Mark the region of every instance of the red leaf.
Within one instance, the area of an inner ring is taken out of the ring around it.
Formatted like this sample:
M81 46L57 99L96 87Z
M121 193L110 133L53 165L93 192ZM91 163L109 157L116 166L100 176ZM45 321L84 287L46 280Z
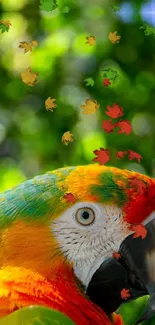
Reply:
M124 115L123 110L123 108L118 106L119 105L115 104L111 107L109 106L107 106L108 111L106 112L105 113L112 118L117 118Z
M140 164L140 160L142 159L142 156L139 154L129 149L128 152L128 159L130 160L137 159L137 160Z
M120 253L115 252L112 254L113 258L116 258L117 260L121 257Z
M114 129L116 124L113 124L111 123L112 119L108 120L104 120L102 123L102 127L106 133L110 133L113 132Z
M100 148L100 150L96 150L92 152L98 157L96 157L92 160L98 162L99 162L100 165L102 165L109 161L110 157L110 154L108 149L106 149Z
M136 188L138 193L142 194L144 189L146 188L146 184L141 180L134 178L131 180L129 180L129 183L131 187Z
M125 300L126 300L132 295L128 292L131 290L124 288L121 290L121 298Z
M147 230L143 224L138 224L140 225L136 225L132 226L132 230L135 231L134 236L133 234L133 238L136 238L141 237L143 239L145 238L147 234Z
M63 197L66 201L68 203L72 202L73 204L75 202L75 198L73 194L71 193L66 193Z
M120 129L117 133L119 134L126 133L126 135L129 135L131 133L132 129L132 127L129 121L128 120L125 120L121 121L117 123L117 127L121 128Z
M103 82L104 86L109 86L111 83L109 79L108 78L104 78Z
M129 152L127 151L119 151L119 153L118 151L116 155L117 159L125 158L123 157Z

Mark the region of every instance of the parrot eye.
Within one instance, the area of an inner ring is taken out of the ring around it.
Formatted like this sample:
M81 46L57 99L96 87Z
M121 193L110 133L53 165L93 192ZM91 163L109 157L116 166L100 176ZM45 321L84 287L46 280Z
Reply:
M84 226L87 226L92 224L93 222L94 224L95 219L95 215L94 211L90 208L79 208L76 213L75 216L76 221L80 224Z

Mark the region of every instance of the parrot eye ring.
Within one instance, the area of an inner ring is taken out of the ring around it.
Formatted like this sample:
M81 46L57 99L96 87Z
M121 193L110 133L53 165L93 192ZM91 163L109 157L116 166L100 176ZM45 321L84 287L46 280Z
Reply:
M79 208L76 213L75 216L76 221L81 225L86 226L88 226L94 223L95 219L95 215L94 211L90 208L86 207L81 207L83 208Z

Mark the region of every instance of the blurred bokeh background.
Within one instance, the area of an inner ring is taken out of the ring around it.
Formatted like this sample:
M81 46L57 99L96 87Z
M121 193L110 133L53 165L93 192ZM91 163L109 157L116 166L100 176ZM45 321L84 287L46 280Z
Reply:
M111 149L111 159L107 165L113 165L117 167L132 169L155 177L155 39L154 35L146 36L140 27L146 23L153 27L155 26L155 0L149 1L134 0L130 1L92 0L61 0L71 9L67 15L56 10L51 14L39 10L39 0L0 0L0 20L10 20L12 25L7 33L0 33L0 169L0 192L38 174L64 166L91 163L95 156L92 151L101 147ZM132 123L133 131L129 136L119 135L115 133L107 134L103 132L102 121L105 117L106 106L116 103L124 109L124 117ZM104 67L110 67L118 71L119 77L115 83L109 87L104 87L101 76L101 72ZM33 72L38 72L40 82L33 87L28 86L22 82L20 73L30 66ZM80 105L84 103L87 97L100 103L100 108L97 113L90 115L83 115ZM129 149L136 151L143 157L140 164L135 161L129 161L125 158L121 160L116 159L116 151L123 151ZM18 48L19 42L37 40L39 44L33 51L25 54L23 49ZM57 106L53 113L45 110L45 101L49 96L56 99ZM61 140L63 133L69 130L74 134L74 141L66 147ZM121 37L119 44L112 44L108 38L109 33L116 30ZM85 43L86 39L90 34L96 36L97 45L92 47ZM91 87L86 87L85 79L90 77L95 80L95 85ZM120 9L117 13L112 11L112 5L118 5Z

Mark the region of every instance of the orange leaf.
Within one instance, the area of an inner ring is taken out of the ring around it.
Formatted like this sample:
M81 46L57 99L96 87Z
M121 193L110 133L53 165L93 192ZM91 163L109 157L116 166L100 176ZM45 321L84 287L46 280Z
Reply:
M112 118L117 118L124 115L123 110L123 108L118 106L119 105L115 104L111 107L109 106L107 106L108 111L104 113Z
M121 257L120 253L115 252L112 254L113 258L116 258L117 260Z
M100 150L96 150L92 152L97 156L97 157L92 160L97 162L101 163L99 164L102 165L109 161L110 157L110 154L108 149L106 149L100 148Z
M139 154L129 149L128 152L128 159L130 160L137 159L137 160L140 164L140 160L142 159L142 156Z
M125 120L121 121L117 123L117 127L121 128L120 129L118 132L118 134L126 133L126 135L129 135L131 133L132 129L132 127L129 121L128 120Z
M121 290L121 298L125 300L126 300L132 295L128 292L131 290L124 288Z
M109 121L105 120L102 122L102 126L103 130L107 133L109 133L113 132L114 129L116 124L113 124L111 123L112 119L108 120Z
M141 180L134 178L131 180L129 180L129 183L131 187L136 188L138 193L142 194L144 188L145 189L146 188L146 184Z
M127 151L119 151L119 153L118 151L116 155L117 159L125 158L123 157L129 152Z
M75 202L75 198L73 194L71 193L67 193L62 197L67 200L65 201L68 203L72 202L73 204Z
M109 79L108 78L104 78L103 82L104 86L109 86L111 83Z
M143 224L138 224L140 225L136 225L132 226L132 230L136 232L134 234L133 237L134 238L142 237L143 240L145 238L147 234L147 230Z

